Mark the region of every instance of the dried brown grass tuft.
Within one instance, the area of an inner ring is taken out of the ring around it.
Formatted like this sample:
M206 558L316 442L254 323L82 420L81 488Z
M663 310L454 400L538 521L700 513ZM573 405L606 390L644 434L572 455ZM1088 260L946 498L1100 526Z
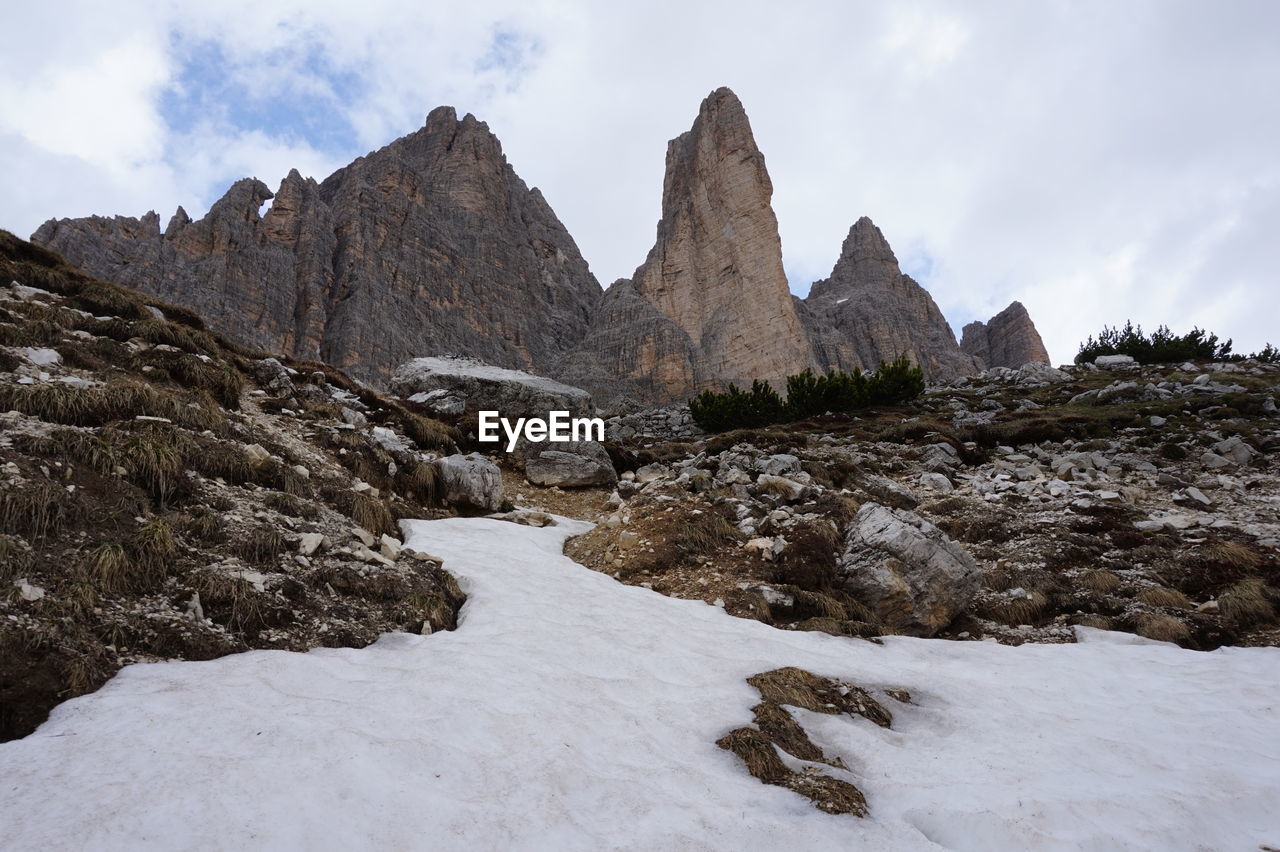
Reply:
M1185 594L1174 589L1159 586L1145 588L1136 595L1137 600L1152 606L1170 608L1187 609L1191 608L1191 603Z
M1172 615L1143 613L1137 617L1136 633L1152 640L1180 643L1186 640L1190 635L1189 627L1182 621Z
M1236 627L1242 628L1273 621L1276 616L1275 610L1267 596L1264 582L1257 578L1251 578L1236 583L1230 587L1218 598L1219 612L1226 621Z

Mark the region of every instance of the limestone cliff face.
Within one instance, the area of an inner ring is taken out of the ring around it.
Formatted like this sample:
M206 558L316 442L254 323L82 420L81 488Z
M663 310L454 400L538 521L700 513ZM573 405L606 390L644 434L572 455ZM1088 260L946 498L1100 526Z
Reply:
M629 282L616 283L574 363L594 359L601 368L656 399L679 399L703 387L722 387L730 382L748 386L753 379L767 379L780 388L785 376L816 365L804 327L794 307L783 268L777 221L771 206L772 185L742 105L732 91L722 88L706 97L690 130L668 143L661 218L654 247Z
M1025 307L1019 301L1014 301L1005 309L986 322L976 321L964 326L961 350L979 359L988 367L1004 367L1017 368L1028 362L1051 363L1046 348Z
M529 189L508 164L497 139L481 121L440 106L419 130L357 160L319 183L292 170L274 193L258 179L241 179L197 222L180 207L162 232L158 216L50 220L32 237L95 275L131 285L197 311L216 328L243 342L296 357L325 360L375 384L384 384L399 365L417 356L465 355L498 366L532 371L586 388L601 402L664 403L686 399L699 390L766 379L780 389L786 376L807 369L870 369L904 354L921 364L929 380L941 381L995 364L1047 359L1037 333L1019 304L966 333L964 352L930 295L904 273L879 229L864 217L853 226L830 277L816 283L806 300L791 296L783 267L770 178L741 103L729 89L717 89L704 100L690 130L669 142L656 243L634 274L603 293L572 239L537 189Z
M348 165L319 184L292 171L283 181L266 216L259 217L260 206L274 195L257 179L240 180L197 222L180 209L162 234L154 212L142 218L50 220L32 237L96 275L129 284L200 312L216 327L240 340L299 357L323 359L367 380L382 382L405 360L421 355L466 354L500 366L548 372L584 334L602 294L578 248L539 192L526 187L507 162L497 139L472 115L459 120L451 107L434 109L422 129Z
M921 365L928 380L941 381L980 370L976 360L960 350L952 330L932 298L917 282L902 273L894 253L880 230L869 218L863 217L852 226L829 278L815 282L801 312L818 360L825 369L875 369L881 361L891 361L903 354Z

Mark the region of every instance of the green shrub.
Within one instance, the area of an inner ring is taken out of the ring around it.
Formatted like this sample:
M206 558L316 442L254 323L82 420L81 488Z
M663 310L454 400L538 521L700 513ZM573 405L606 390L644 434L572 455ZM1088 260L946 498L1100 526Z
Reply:
M1082 344L1075 358L1075 363L1087 363L1102 355L1128 355L1141 364L1168 363L1187 361L1209 361L1238 360L1243 356L1232 356L1232 340L1220 343L1216 334L1209 333L1197 327L1182 336L1175 335L1167 326L1161 325L1149 336L1144 334L1141 327L1128 320L1123 328L1104 327L1096 340L1092 335Z
M899 403L919 396L924 391L925 383L922 369L903 356L890 363L882 362L876 371L866 374L856 368L851 372L836 371L820 376L809 370L786 378L787 399L785 403L769 383L756 380L748 393L731 384L725 393L704 391L689 402L691 415L699 426L709 432L721 432L734 429L759 427L802 419L826 413L846 413L874 405Z
M705 431L716 432L737 428L763 426L784 421L784 405L779 395L768 382L755 380L750 392L744 392L731 383L726 392L718 394L707 389L689 402L692 417Z

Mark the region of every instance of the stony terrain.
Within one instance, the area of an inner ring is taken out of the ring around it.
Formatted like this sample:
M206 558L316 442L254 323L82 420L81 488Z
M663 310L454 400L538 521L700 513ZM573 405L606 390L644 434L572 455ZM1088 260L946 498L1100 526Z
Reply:
M737 615L785 627L871 637L890 632L1009 643L1074 641L1073 624L1127 631L1205 651L1224 644L1275 645L1280 639L1275 609L1280 600L1280 485L1278 473L1280 367L1247 362L1101 369L1088 365L1059 370L1040 364L993 370L931 390L915 404L853 417L829 417L771 430L693 437L676 412L647 419L651 431L620 439L625 470L600 526L569 544L570 556L626 582L716 604Z
M921 364L930 380L942 381L989 366L1048 359L1024 310L1010 323L996 316L964 351L929 293L902 271L882 232L864 216L853 225L830 277L815 283L807 299L792 297L785 275L770 178L744 108L732 91L721 87L705 98L690 130L669 142L656 243L634 274L602 291L575 244L538 189L529 189L507 162L499 142L484 123L443 106L432 111L423 128L355 161L319 183L292 170L275 193L255 177L239 181L197 222L180 207L162 230L159 215L49 220L32 237L90 272L194 310L237 341L298 358L323 361L381 388L409 358L462 355L499 367L529 370L585 389L614 413L683 401L693 392L761 378L776 382L803 369L869 369L904 354Z
M273 359L206 331L198 316L85 276L49 253L0 231L0 643L0 740L29 734L56 702L93 690L127 663L167 659L206 659L252 648L305 649L318 646L363 646L389 630L417 632L452 629L463 595L437 558L403 551L395 519L501 509L500 481L493 465L451 454L456 432L320 364ZM473 464L493 469L489 492L474 488Z

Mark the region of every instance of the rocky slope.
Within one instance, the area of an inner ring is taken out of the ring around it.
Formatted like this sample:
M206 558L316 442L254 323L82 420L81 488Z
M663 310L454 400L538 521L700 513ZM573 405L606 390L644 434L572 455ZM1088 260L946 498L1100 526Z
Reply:
M431 112L423 128L351 163L319 184L292 171L282 182L265 217L258 211L273 193L258 179L239 180L200 221L192 222L180 208L161 233L158 216L50 220L32 238L91 272L196 310L220 330L246 343L300 358L321 360L366 380L383 382L399 364L417 355L466 354L500 366L547 371L584 332L602 293L574 242L537 189L529 190L508 163L495 136L470 114L459 120L451 107L441 107Z
M986 367L1005 367L1017 369L1028 362L1051 363L1046 348L1025 307L1019 301L1013 301L1009 306L986 322L975 321L965 326L960 347L963 352L976 358Z
M1280 366L1248 362L1103 369L1088 364L1060 370L1033 362L1017 370L998 368L936 388L912 404L752 431L698 437L671 412L628 428L614 455L625 468L601 525L568 546L573 558L621 580L678 597L694 598L778 627L871 637L887 632L1009 643L1075 641L1074 625L1124 631L1205 651L1224 645L1280 645L1280 480L1276 475L1280 438Z
M0 740L28 734L59 700L94 690L123 665L145 660L207 659L251 648L304 649L320 646L364 646L388 630L420 632L452 628L464 596L437 559L402 550L396 520L494 508L501 501L498 471L491 464L494 493L481 495L457 472L477 463L451 453L457 433L321 364L271 358L209 332L193 313L83 275L47 251L0 234L0 428Z
M803 304L806 323L822 366L827 369L875 369L881 361L889 362L904 354L923 367L928 381L939 382L978 371L982 365L960 350L950 327L930 295L912 278L902 273L895 255L878 227L868 217L862 217L852 226L829 278L815 282Z

